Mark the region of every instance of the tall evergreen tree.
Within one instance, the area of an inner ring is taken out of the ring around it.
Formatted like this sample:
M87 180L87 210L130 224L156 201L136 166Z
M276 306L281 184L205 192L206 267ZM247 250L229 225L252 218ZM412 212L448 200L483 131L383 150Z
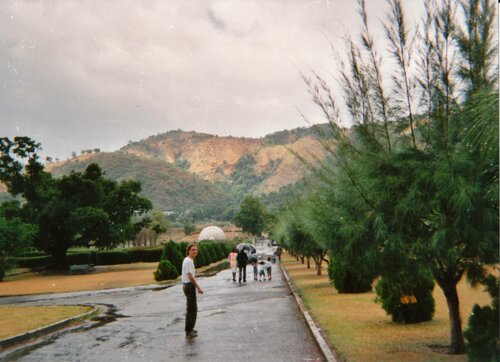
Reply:
M383 276L418 267L429 270L446 297L450 319L450 353L463 353L465 349L456 285L465 273L472 279L479 280L484 272L484 265L498 262L498 154L498 132L494 132L484 143L481 136L494 128L498 129L498 96L495 67L498 63L495 44L492 40L495 3L487 0L472 0L461 3L466 27L463 31L456 16L458 10L456 2L446 0L439 3L426 1L427 13L423 20L419 49L425 50L420 58L411 58L407 47L404 14L400 1L390 1L391 9L385 26L392 55L396 62L394 77L396 100L405 94L406 102L393 103L387 95L374 41L368 30L368 22L364 2L360 0L359 5L364 26L361 35L361 48L352 41L347 41L350 66L342 68L340 79L349 113L354 125L349 133L339 125L344 123L329 87L316 73L305 81L314 102L320 106L331 126L331 132L325 135L323 143L335 162L324 183L333 189L334 198L328 211L338 221L339 245L354 247L360 238L365 247L358 257L370 259ZM415 73L421 89L419 102L412 101L411 83ZM414 104L421 104L418 110L427 117L412 117ZM490 100L478 103L478 98Z

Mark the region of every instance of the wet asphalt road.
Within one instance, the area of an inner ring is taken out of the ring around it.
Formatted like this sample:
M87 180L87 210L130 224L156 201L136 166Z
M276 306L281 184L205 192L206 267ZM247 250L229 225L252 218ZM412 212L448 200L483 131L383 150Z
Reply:
M28 302L32 297L0 299L0 304L19 302L31 304L70 304L91 303L110 304L116 307L117 319L101 326L64 334L48 344L35 349L15 359L22 361L229 361L322 361L323 357L312 336L284 280L279 265L273 265L273 281L260 282L249 279L240 285L232 281L229 270L225 270L214 276L198 279L205 293L198 296L198 319L195 327L199 333L199 337L192 340L186 340L184 334L185 298L180 285L157 291L132 289L107 293L65 295L65 298L45 299L40 295L37 301ZM252 276L250 265L246 274Z

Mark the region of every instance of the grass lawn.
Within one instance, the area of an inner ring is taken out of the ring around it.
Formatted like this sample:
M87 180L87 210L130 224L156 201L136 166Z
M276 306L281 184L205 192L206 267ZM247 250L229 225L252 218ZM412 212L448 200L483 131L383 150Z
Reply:
M29 294L54 293L75 291L95 290L144 285L156 283L153 276L153 272L157 269L158 263L155 262L151 263L138 263L98 267L98 271L89 274L73 275L40 275L36 273L27 273L11 276L7 276L0 284L0 296L24 295Z
M436 285L434 292L436 310L433 321L409 325L394 324L379 304L374 302L376 296L375 292L356 294L339 294L329 282L326 269L323 269L323 276L317 276L313 268L307 269L305 265L286 255L282 259L282 264L287 271L295 286L299 289L305 305L324 334L328 343L340 357L348 361L467 361L466 355L453 356L445 354L449 339L449 325L446 301L440 288ZM461 281L458 286L462 323L465 329L473 304L485 305L491 302L490 296L482 291L483 287L472 288L465 281Z
M23 306L12 305L8 306L0 306L0 339L4 339L28 331L63 320L67 318L80 315L92 309L91 307L81 306Z

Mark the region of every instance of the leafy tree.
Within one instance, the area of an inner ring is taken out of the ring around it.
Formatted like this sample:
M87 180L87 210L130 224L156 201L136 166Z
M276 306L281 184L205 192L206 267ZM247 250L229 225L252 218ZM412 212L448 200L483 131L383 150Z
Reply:
M40 145L27 137L16 137L13 141L7 138L0 138L0 180L6 184L10 193L22 196L25 201L21 214L23 219L39 226L33 242L34 246L52 255L55 270L68 268L66 254L69 247L94 245L100 248L111 247L131 239L145 225L142 223L132 223L131 215L144 213L151 209L151 202L139 196L141 190L140 183L133 181L123 181L119 183L103 177L100 167L96 164L90 164L84 172L73 172L67 176L57 179L45 171L43 165L38 162L36 152ZM20 160L28 158L24 165Z
M164 214L161 212L155 212L151 215L151 219L149 216L141 220L141 223L146 224L139 232L136 236L135 240L137 244L146 246L147 245L157 245L158 237L160 234L165 233L168 229L170 225Z
M16 265L12 260L12 256L19 254L24 249L30 245L36 232L36 227L32 225L22 222L19 216L19 203L17 201L5 203L0 207L0 281L2 281L6 273Z
M195 231L196 231L196 226L192 223L186 223L183 228L185 235L189 235Z
M262 231L265 229L267 221L267 212L264 206L258 197L252 196L247 196L240 205L240 209L237 213L233 219L234 223L244 231L256 236L261 235Z

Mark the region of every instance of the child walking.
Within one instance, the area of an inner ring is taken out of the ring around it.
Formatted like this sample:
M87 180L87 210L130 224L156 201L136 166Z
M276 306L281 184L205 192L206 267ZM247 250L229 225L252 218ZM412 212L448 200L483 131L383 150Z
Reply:
M260 281L264 281L266 280L265 275L265 265L264 261L260 261L258 267L258 273L259 271L258 280Z
M272 278L272 268L271 257L268 257L267 262L265 264L265 268L267 272L267 275L269 282Z

